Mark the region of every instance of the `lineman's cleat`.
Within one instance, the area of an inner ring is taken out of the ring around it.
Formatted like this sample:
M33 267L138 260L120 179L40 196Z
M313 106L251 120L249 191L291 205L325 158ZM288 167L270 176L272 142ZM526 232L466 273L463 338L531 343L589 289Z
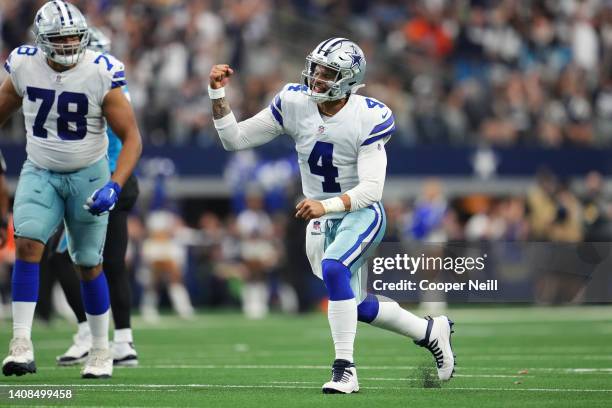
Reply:
M76 333L73 337L73 343L66 352L62 355L56 357L56 361L58 365L63 366L69 366L78 364L83 362L87 359L91 346L91 336L80 336Z
M415 341L416 344L429 350L434 357L437 368L439 380L447 381L453 376L455 364L455 358L451 344L451 334L455 332L452 329L454 323L445 316L439 316L432 319L430 316L427 316L428 323L425 338L419 341Z
M340 359L336 359L333 364L332 369L332 379L323 385L322 392L326 394L348 394L359 391L359 387L355 365L346 360Z
M81 371L82 378L111 378L113 370L113 360L109 349L92 348L86 361Z
M9 354L3 361L2 371L5 376L15 375L20 376L29 373L36 373L36 367L34 359L32 343L30 339L18 337L12 339L9 345Z
M138 366L138 358L137 353L134 346L132 342L114 342L111 346L111 351L113 358L113 364L116 366Z

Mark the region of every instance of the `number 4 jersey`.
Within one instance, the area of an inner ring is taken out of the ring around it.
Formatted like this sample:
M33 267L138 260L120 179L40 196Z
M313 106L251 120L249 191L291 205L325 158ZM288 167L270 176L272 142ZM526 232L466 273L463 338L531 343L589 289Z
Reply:
M306 197L319 200L337 196L355 187L359 182L357 161L360 149L373 144L380 150L384 150L384 145L395 130L393 114L389 108L377 100L359 95L352 94L343 108L333 116L325 119L320 114L316 103L302 92L303 85L289 83L274 99L269 107L274 118L283 129L284 133L290 135L295 141L302 181L303 192Z
M34 46L22 46L12 51L4 66L9 74L17 93L23 98L23 111L27 136L26 150L29 159L39 167L58 172L68 172L78 170L98 161L107 153L108 139L106 135L106 121L102 114L102 106L105 95L112 89L126 84L124 65L112 56L87 49L78 64L67 71L57 72L49 66L43 53Z

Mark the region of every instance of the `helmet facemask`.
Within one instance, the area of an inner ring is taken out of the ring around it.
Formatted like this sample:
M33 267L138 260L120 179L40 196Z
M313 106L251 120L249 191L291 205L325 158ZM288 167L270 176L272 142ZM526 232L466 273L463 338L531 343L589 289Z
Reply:
M77 64L84 54L89 42L89 31L86 29L77 29L72 32L67 31L62 32L41 34L40 32L36 37L36 44L43 52L47 58L63 66L71 66ZM79 37L79 42L63 43L53 41L63 37Z
M303 92L313 99L317 103L321 102L338 100L347 96L347 94L342 92L342 87L343 83L349 81L353 75L350 70L343 70L336 66L328 64L312 56L312 54L306 58L305 68L302 72L302 80L306 87ZM323 78L316 73L317 66L326 68ZM322 92L316 92L314 88L322 83L328 88ZM327 76L330 71L335 72L335 76L331 75Z

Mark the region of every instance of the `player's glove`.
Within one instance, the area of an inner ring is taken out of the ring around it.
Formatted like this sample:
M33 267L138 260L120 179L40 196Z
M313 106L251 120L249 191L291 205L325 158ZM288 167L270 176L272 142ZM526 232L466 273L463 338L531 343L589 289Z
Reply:
M94 215L101 215L113 209L117 201L122 188L115 182L111 180L101 188L94 191L92 195L87 200L83 208L87 210Z

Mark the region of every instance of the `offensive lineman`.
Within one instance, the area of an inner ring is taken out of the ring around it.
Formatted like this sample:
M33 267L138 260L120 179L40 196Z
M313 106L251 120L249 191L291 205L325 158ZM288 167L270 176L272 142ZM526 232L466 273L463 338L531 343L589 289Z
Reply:
M22 168L14 202L14 222L16 242L16 259L12 279L13 338L2 368L5 375L20 375L36 372L31 335L32 321L38 294L39 265L45 244L62 220L67 230L69 252L79 274L83 301L92 337L92 349L80 374L85 378L109 378L112 374L113 363L108 344L109 296L107 282L102 269L102 256L109 211L113 208L124 185L138 160L142 149L141 140L132 109L120 88L126 84L123 64L111 56L88 50L89 33L86 19L74 5L59 0L46 2L37 12L34 23L35 46L22 46L12 51L4 66L9 75L0 87L0 125L19 107L23 108L27 138L27 159ZM106 156L108 141L105 130L107 120L124 144L114 172L111 177Z
M291 136L296 144L305 199L297 205L296 216L310 221L307 228L306 251L314 273L324 281L329 295L328 317L336 355L332 368L332 379L321 387L324 393L351 393L360 390L352 354L358 320L410 337L419 345L433 353L440 380L449 380L454 370L454 357L450 342L453 324L446 316L422 319L403 309L394 301L362 293L359 270L369 251L381 242L386 226L385 214L381 201L387 162L385 144L395 129L393 114L387 106L374 99L355 94L365 76L366 62L362 50L353 42L344 38L331 38L318 45L307 57L301 84L287 84L275 97L269 106L251 118L238 123L225 97L224 88L235 71L227 65L216 65L211 68L209 89L215 126L225 150L239 150L263 145L283 133Z

